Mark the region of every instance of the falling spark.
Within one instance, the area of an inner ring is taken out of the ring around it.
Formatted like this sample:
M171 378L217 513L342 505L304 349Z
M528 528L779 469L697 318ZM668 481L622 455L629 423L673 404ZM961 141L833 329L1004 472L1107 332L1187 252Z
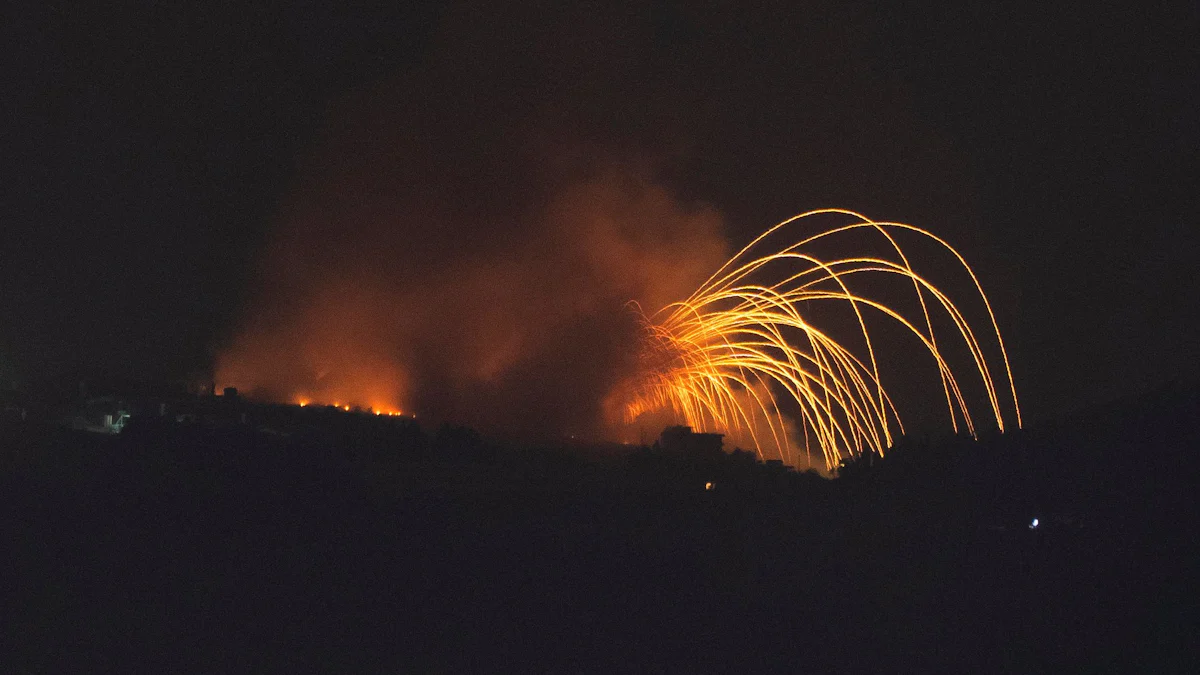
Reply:
M792 411L809 463L815 445L830 470L867 451L882 455L893 445L894 431L905 432L900 417L881 381L875 349L864 315L877 312L892 319L917 338L936 364L954 432L977 433L957 374L943 355L946 345L963 342L986 392L990 414L1002 432L1006 426L1002 409L1009 406L1019 428L1021 416L1008 358L993 312L976 276L961 255L945 241L926 230L902 223L873 221L858 213L840 209L823 209L799 214L767 230L724 264L688 298L647 317L635 303L644 327L641 373L628 386L623 414L627 423L651 411L667 410L699 430L748 433L762 458L762 447L777 448L780 458L793 465L798 459L783 409ZM896 238L914 233L948 251L967 272L987 312L991 328L983 335L998 344L1008 391L999 388L976 331L947 295L914 270ZM831 301L852 309L862 344L857 353L805 317L809 303ZM853 232L878 234L892 253L883 257L865 255L823 261L809 252L816 242ZM921 311L913 318L850 287L865 277L893 277L912 289ZM850 217L855 220L753 258L752 253L769 236L790 225L830 213ZM945 313L955 327L950 340L935 337L933 317Z

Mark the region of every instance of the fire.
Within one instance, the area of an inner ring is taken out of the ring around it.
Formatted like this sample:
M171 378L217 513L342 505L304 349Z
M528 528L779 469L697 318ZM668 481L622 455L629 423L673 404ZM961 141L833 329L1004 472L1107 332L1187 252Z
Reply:
M303 408L311 406L320 407L328 407L345 412L351 412L357 409L376 416L385 416L394 417L403 416L404 412L400 408L380 404L376 404L361 408L341 401L335 401L323 404L315 402L307 396L299 396L294 399L296 406Z
M313 406L342 406L406 416L419 405L420 415L506 435L540 439L574 428L596 436L607 432L601 406L614 381L628 371L636 341L636 322L622 307L631 298L655 308L685 295L729 256L720 214L711 206L679 199L657 180L657 169L637 158L580 159L589 170L543 177L544 168L556 165L558 150L550 157L538 156L521 181L500 181L519 190L492 193L498 199L463 202L440 187L372 175L379 165L356 151L339 160L312 164L336 170L331 176L322 169L295 182L301 191L284 195L246 310L214 364L214 378L220 386L235 386L250 399L294 403L302 396ZM482 221L475 208L503 207ZM338 155L349 147L334 143L327 148ZM486 180L483 192L500 188ZM482 226L493 235L479 237Z
M992 309L973 271L954 248L928 231L903 223L877 222L849 210L827 209L803 213L772 227L731 258L686 300L671 304L650 317L642 315L644 330L643 369L630 387L623 413L627 423L653 411L666 411L696 428L748 434L761 456L763 447L774 448L785 462L796 463L790 424L781 409L800 410L795 421L807 455L815 445L831 470L845 460L868 451L882 455L893 444L893 428L903 434L901 419L881 380L875 348L864 315L877 313L892 319L919 340L936 365L953 429L957 432L961 423L973 437L977 430L960 383L962 373L955 372L946 357L947 345L964 345L988 398L988 411L1001 431L1005 428L1003 408L1009 408L1019 428L1021 416L1007 355ZM991 323L984 337L994 338L1001 360L1008 391L1001 391L992 375L997 366L986 358L978 334L944 292L914 271L897 238L911 233L933 242L953 255L972 281ZM808 252L816 242L851 232L878 234L892 255L880 257L863 255L825 261ZM830 300L853 311L863 348L856 353L807 319L806 311ZM770 235L791 224L823 214L850 216L855 220L754 258L747 255ZM921 312L913 318L850 287L865 278L892 278L911 288ZM935 337L933 318L942 310L956 329L949 340Z
M278 314L264 311L260 324L254 324L239 339L238 345L221 355L215 375L221 386L236 386L252 399L288 402L305 407L315 406L334 407L348 413L356 408L369 412L399 410L408 395L408 377L404 365L393 355L390 337L381 333L368 319L375 306L360 294L348 296L329 288L318 291L312 306L289 317L284 324L272 324Z

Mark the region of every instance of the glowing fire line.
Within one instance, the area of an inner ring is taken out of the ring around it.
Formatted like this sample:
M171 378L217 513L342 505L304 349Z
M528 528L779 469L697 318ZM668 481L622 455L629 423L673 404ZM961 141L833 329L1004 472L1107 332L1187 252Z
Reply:
M932 314L939 306L954 324L984 386L992 416L1002 432L1009 395L1017 427L1021 427L1021 415L1008 358L992 308L973 270L952 246L927 230L901 223L873 221L858 213L840 209L820 209L797 215L767 230L730 259L686 300L674 303L647 317L634 302L644 327L643 368L623 411L628 423L646 412L667 409L697 429L748 432L761 456L764 440L776 446L784 462L796 463L780 403L789 399L798 406L805 453L811 457L811 443L818 445L829 469L868 450L882 455L893 443L892 423L901 434L904 426L880 379L876 354L862 309L872 309L891 318L917 337L936 363L954 432L962 424L974 437L976 428L960 385L935 336ZM976 332L948 296L914 270L893 234L914 232L948 250L966 270L984 304L1003 364L1009 392L1000 392ZM865 348L865 359L804 319L801 302L839 300L852 307ZM869 230L881 235L896 255L895 259L861 256L825 261L803 251L816 241L858 230ZM896 275L911 284L922 313L919 319L909 319L888 305L850 290L849 283L864 275ZM747 254L780 229L807 218L831 214L850 216L858 221L830 229L753 260ZM764 286L751 280L781 267L787 271L781 280Z
M319 407L327 407L347 412L358 411L379 416L388 416L393 417L406 416L403 411L380 406L372 406L365 408L359 408L337 401L327 404L316 403L311 399L303 396L295 399L294 403L301 408L305 408L310 406ZM408 417L415 417L415 414L409 414Z

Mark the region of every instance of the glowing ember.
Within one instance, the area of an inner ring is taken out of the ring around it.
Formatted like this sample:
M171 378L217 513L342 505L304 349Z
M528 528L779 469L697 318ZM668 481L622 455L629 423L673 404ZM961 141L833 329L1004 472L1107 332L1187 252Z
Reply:
M973 271L950 245L926 230L900 223L875 222L850 210L828 209L801 214L774 226L735 255L686 300L668 305L650 318L643 315L645 333L642 371L629 387L624 413L627 423L655 410L667 410L697 429L748 433L757 448L774 447L783 461L796 463L782 406L797 409L806 455L812 442L820 448L829 469L868 450L882 455L893 443L893 424L903 434L899 415L883 386L864 312L886 315L917 337L936 363L954 431L961 422L972 436L976 431L958 377L944 356L946 344L965 344L988 399L990 412L1001 432L1004 428L1001 397L979 340L962 313L943 292L913 270L895 235L914 232L952 254L968 273L986 309L1003 364L1008 386L1002 405L1010 403L1018 428L1022 422L1008 359L992 310ZM879 234L893 255L882 257L860 256L822 261L808 252L817 241L856 231ZM752 259L748 254L770 235L788 225L822 213L852 216L855 220ZM857 354L805 318L809 309L826 300L852 309L864 348ZM912 287L921 314L912 321L893 307L851 289L850 283L866 277L885 278L891 276ZM940 308L957 328L955 339L938 343L932 323Z

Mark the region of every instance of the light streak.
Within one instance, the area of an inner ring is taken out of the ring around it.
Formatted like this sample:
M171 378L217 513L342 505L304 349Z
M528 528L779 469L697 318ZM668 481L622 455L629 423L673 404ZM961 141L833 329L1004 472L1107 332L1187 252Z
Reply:
M828 470L867 451L883 455L904 428L893 401L884 388L867 317L884 315L916 337L937 368L952 428L977 435L960 376L947 360L946 347L963 344L986 395L989 414L1003 432L1007 410L1021 426L1020 410L1008 358L992 308L973 270L952 246L927 230L903 223L877 222L855 212L839 209L821 209L800 214L768 229L730 259L685 300L671 304L647 317L634 302L644 328L642 368L623 394L625 421L631 423L647 412L666 410L698 430L747 433L763 458L763 448L774 449L782 460L794 465L798 459L788 420L793 419L810 463L814 446L819 449ZM967 273L987 313L989 330L979 333L944 292L914 270L898 240L915 235L951 255ZM810 308L831 302L853 310L856 337L853 345L840 341L805 317ZM855 233L879 236L888 255L861 255L825 260L808 251ZM847 216L852 221L756 256L764 241L789 226L808 223L819 216ZM913 317L856 289L869 277L896 281L915 296ZM996 364L986 356L981 336L999 353L1004 373L998 386ZM935 319L943 314L954 327L939 339L934 330Z

